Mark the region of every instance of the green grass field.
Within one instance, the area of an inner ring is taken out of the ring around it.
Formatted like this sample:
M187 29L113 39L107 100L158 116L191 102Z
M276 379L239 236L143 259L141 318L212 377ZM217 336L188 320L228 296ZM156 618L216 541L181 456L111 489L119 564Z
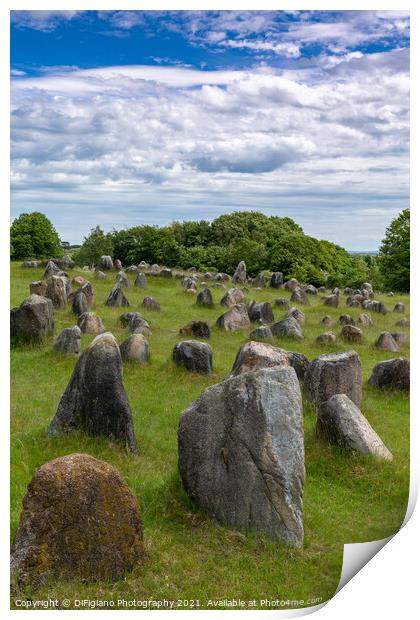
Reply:
M188 600L199 601L201 608L208 608L209 599L239 598L245 600L256 599L258 609L261 598L303 601L304 606L327 600L334 594L341 574L343 544L381 539L397 531L403 521L407 505L409 481L409 399L407 394L376 391L365 384L374 365L384 359L408 354L408 349L396 354L377 350L372 346L381 331L406 331L393 326L402 315L391 313L385 316L372 314L374 325L364 330L364 343L353 347L341 342L327 348L315 345L314 338L324 331L340 332L338 316L346 312L356 318L364 310L346 307L344 295L338 309L324 307L320 299L311 297L309 307L301 307L306 316L305 339L301 344L278 340L279 347L302 352L311 359L323 353L354 348L361 356L364 381L362 411L394 456L393 463L382 462L321 443L315 437L315 410L304 402L306 473L304 492L305 541L302 549L297 550L255 534L234 532L215 523L191 504L181 486L177 469L177 428L180 414L206 387L222 380L228 375L240 345L247 340L248 332L230 334L214 328L209 342L214 352L214 373L209 376L196 375L174 366L171 358L174 344L181 339L178 329L192 319L207 319L212 326L223 310L218 303L225 291L214 289L215 309L202 309L195 304L195 297L185 294L178 280L150 277L148 292L131 287L126 293L132 311L137 310L149 321L153 333L150 339L151 360L148 366L124 364L124 380L134 418L136 436L141 450L140 456L129 455L123 447L81 434L51 439L45 434L75 365L75 359L55 354L52 349L53 336L40 345L14 348L11 355L11 532L15 533L27 485L38 467L56 457L76 452L85 452L113 464L123 475L138 499L143 522L147 556L124 580L116 583L53 582L35 593L28 591L20 594L34 598L81 599L170 599L184 609ZM91 280L96 292L96 306L92 309L102 317L105 327L121 343L130 333L119 324L118 318L126 309L105 307L105 301L115 279L115 273L110 273L106 281L99 281L84 272L72 270L70 276L81 274ZM29 283L42 277L43 269L25 269L16 263L11 265L11 307L17 306L29 293ZM260 291L249 289L246 300L272 301L278 296L290 297L290 292L267 289ZM70 308L55 312L55 334L77 322ZM143 312L140 305L144 295L151 295L161 303L161 313ZM390 297L377 295L391 310L397 301L403 301L409 315L409 296ZM325 328L318 323L326 313L336 319L332 327ZM283 310L274 308L276 321L284 316ZM94 338L82 336L82 349ZM132 285L134 274L128 274Z

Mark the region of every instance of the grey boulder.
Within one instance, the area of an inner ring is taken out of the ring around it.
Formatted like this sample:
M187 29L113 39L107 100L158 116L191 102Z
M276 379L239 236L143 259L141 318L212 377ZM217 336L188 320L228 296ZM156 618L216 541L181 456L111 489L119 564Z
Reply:
M212 360L213 354L212 348L206 343L193 340L186 340L176 344L173 350L173 359L176 364L182 366L188 370L191 371L204 374L210 374L212 371L213 364Z
M266 324L274 322L274 316L270 302L260 302L252 301L247 305L248 313L249 317L251 321L259 321L262 323Z
M248 372L260 370L266 368L281 366L289 366L289 358L287 352L279 348L270 345L255 341L251 341L241 346L239 350L231 370L230 377Z
M112 288L110 293L106 302L106 305L112 307L127 307L130 305L127 299L124 294L122 289L118 283Z
M246 265L244 261L240 261L232 277L232 282L235 283L241 284L245 284L246 280Z
M281 272L274 272L271 277L270 282L270 287L276 289L280 288L283 284L283 273Z
M358 354L354 351L347 352L321 355L310 362L308 369L305 375L304 385L304 389L309 399L318 404L327 400L335 394L345 394L359 407L362 400L362 375L361 362Z
M81 343L81 329L76 324L76 326L65 328L58 337L53 347L55 351L67 354L73 354L77 355L80 353Z
M137 333L132 333L120 346L120 351L122 359L126 361L134 361L140 363L147 363L150 358L149 344L143 334Z
M404 358L395 358L378 363L374 367L371 376L369 379L369 385L380 389L389 388L405 391L409 391L410 387L410 365L408 359Z
M146 276L143 272L139 272L135 279L134 286L141 288L147 289L148 285Z
M245 304L237 304L227 312L222 315L218 318L216 322L217 326L228 331L238 331L250 328L250 322L247 310Z
M209 288L205 287L197 296L197 297L196 301L197 305L205 307L213 307L214 303L212 294Z
M294 317L291 316L278 322L274 323L271 327L272 332L275 337L295 339L302 340L304 337L301 327L298 322Z
M245 301L245 297L244 293L241 289L235 288L230 288L221 299L220 304L227 307L232 307Z
M80 328L82 333L96 335L101 334L106 331L102 322L101 318L92 312L85 312L78 317L77 324Z
M38 341L53 331L54 326L52 301L48 298L34 294L32 294L23 301L19 307L11 309L10 314L10 333L12 338Z

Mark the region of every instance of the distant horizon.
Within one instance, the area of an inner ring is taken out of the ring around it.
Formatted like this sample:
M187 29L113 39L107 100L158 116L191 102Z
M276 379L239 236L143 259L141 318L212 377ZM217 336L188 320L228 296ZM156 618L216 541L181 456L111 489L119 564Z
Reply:
M138 223L164 225L176 220L211 219L236 210L257 210L268 215L292 217L309 236L334 242L349 251L372 252L378 248L392 219L409 205L409 13L405 11L46 11L11 11L11 218L23 212L42 211L53 222L62 239L73 244L84 238L98 222L104 230L130 227Z

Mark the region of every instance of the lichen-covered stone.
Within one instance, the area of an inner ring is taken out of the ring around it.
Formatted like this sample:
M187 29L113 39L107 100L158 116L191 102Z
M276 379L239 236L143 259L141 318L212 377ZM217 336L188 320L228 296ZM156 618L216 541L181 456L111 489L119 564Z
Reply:
M303 354L299 352L290 351L286 352L288 357L290 366L294 369L297 375L298 379L303 380L310 363L307 357Z
M143 299L142 304L142 308L143 306L146 310L153 311L160 311L161 308L159 302L152 297L148 296Z
M11 337L17 339L38 341L53 331L54 326L52 301L48 298L32 294L23 301L19 307L11 309L10 314L10 331Z
M43 279L47 279L53 275L57 275L60 271L60 268L53 261L49 261L46 266L43 276Z
M137 500L118 471L110 465L85 454L71 454L46 463L37 470L28 486L24 499L19 525L12 548L11 561L12 580L22 586L38 587L47 583L50 578L90 581L109 579L115 581L124 577L144 555L142 527Z
M129 288L130 284L128 279L124 271L120 270L117 274L116 279L117 284L122 288Z
M30 294L33 294L45 297L46 292L47 290L47 286L46 282L42 280L38 280L38 281L31 282L29 286L30 292Z
M292 316L287 317L287 318L277 322L272 325L271 328L272 332L275 337L295 339L302 340L304 336L298 321Z
M217 326L228 331L238 331L250 328L250 322L247 310L245 304L237 304L227 312L222 315L218 318L216 322Z
M61 399L56 413L47 432L50 437L80 429L85 431L92 435L104 436L116 441L121 441L134 453L139 453L134 433L132 415L123 383L123 374L120 350L113 335L109 332L97 336L81 356L77 362L67 387Z
M106 255L100 257L99 263L98 265L99 269L103 271L108 270L112 270L114 265L113 266L113 261L111 257Z
M118 283L112 288L110 293L106 302L106 306L117 307L127 307L130 305L121 288Z
M251 321L260 321L261 323L268 324L274 322L274 316L270 302L260 302L252 301L247 305L248 313L249 317Z
M304 326L305 322L305 315L299 308L293 307L289 309L287 313L287 317L292 317L298 322L300 326Z
M379 349L394 352L400 351L398 345L390 332L382 332L379 336L374 346Z
M410 366L409 361L405 358L395 358L378 363L374 367L371 376L369 379L369 384L380 389L387 388L409 391L410 387Z
M293 291L290 301L294 303L299 303L305 305L309 305L309 300L304 290L300 287L296 287Z
M274 341L273 335L269 326L265 325L261 325L254 330L250 333L249 338L252 341Z
M327 345L334 344L336 341L336 335L332 332L326 332L324 333L319 335L316 339L316 344L321 345Z
M59 276L53 275L48 278L47 283L47 288L45 296L51 300L55 308L62 309L66 307L67 301L67 297L66 286L63 278Z
M240 347L231 370L230 376L236 376L243 373L260 370L260 369L281 366L289 366L289 358L287 352L279 348L270 345L255 341L250 341Z
M146 276L143 272L139 272L135 279L134 286L141 288L147 289L148 285Z
M220 302L221 306L225 306L230 308L245 301L245 297L244 293L241 289L237 288L230 288L225 294L222 298Z
M212 372L213 364L213 352L211 347L206 343L193 340L186 340L176 344L173 350L173 359L176 364L182 366L188 370L204 374L209 374Z
M80 353L81 343L81 331L78 325L72 327L66 328L61 332L54 345L54 350L61 353L78 355Z
M280 288L283 284L283 273L281 272L274 272L271 277L270 282L270 287L276 289Z
M339 296L337 295L331 295L324 298L324 305L332 307L337 308L339 304Z
M309 399L318 404L327 400L335 394L345 394L359 407L362 400L362 375L361 362L358 355L354 350L341 353L321 355L310 362L308 369L305 375L304 388Z
M238 284L245 284L246 280L246 265L244 261L240 261L232 277L232 282Z
M78 317L77 324L80 328L82 333L95 335L102 334L105 330L102 320L99 316L92 312L85 312Z
M302 497L305 473L301 394L295 371L289 367L279 367L244 373L207 388L181 415L178 433L179 467L183 485L191 500L218 521L234 529L249 529L260 532L274 539L282 539L295 546L301 546L303 542L303 520Z
M205 307L213 307L214 303L212 294L209 288L205 287L197 296L197 300L196 301L197 305Z
M139 333L134 333L126 339L120 346L121 358L126 361L134 361L140 363L147 363L150 358L149 344L143 334Z
M151 332L149 323L137 312L129 312L131 313L126 313L120 316L119 319L121 323L124 327L128 327L129 331L133 333L141 333L145 336L150 336Z
M341 338L347 342L354 343L361 343L363 338L363 333L361 329L355 326L350 324L345 324L341 331Z
M209 325L207 321L198 320L191 321L180 329L180 334L188 336L192 336L195 338L210 338L211 334L211 330Z
M88 306L86 297L84 293L80 290L73 298L72 303L72 311L77 317L84 313L88 311Z

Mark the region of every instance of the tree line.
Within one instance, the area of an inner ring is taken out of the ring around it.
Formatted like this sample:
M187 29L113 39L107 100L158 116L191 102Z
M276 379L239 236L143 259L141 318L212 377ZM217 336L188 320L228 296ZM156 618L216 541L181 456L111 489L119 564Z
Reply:
M176 222L163 227L142 225L106 233L98 226L92 229L81 247L71 255L80 266L97 264L101 255L107 254L120 259L123 265L137 264L141 261L185 269L195 267L201 271L213 270L232 273L241 259L246 261L248 274L254 276L263 271L282 271L287 279L293 278L319 286L359 286L367 280L377 289L391 289L402 292L409 290L409 210L405 209L389 226L378 255L352 255L343 248L329 241L316 239L305 234L301 227L288 217L267 216L261 213L249 211L225 214L210 222L205 220ZM59 236L47 218L42 213L23 214L13 222L11 229L11 259L58 257L62 253Z

